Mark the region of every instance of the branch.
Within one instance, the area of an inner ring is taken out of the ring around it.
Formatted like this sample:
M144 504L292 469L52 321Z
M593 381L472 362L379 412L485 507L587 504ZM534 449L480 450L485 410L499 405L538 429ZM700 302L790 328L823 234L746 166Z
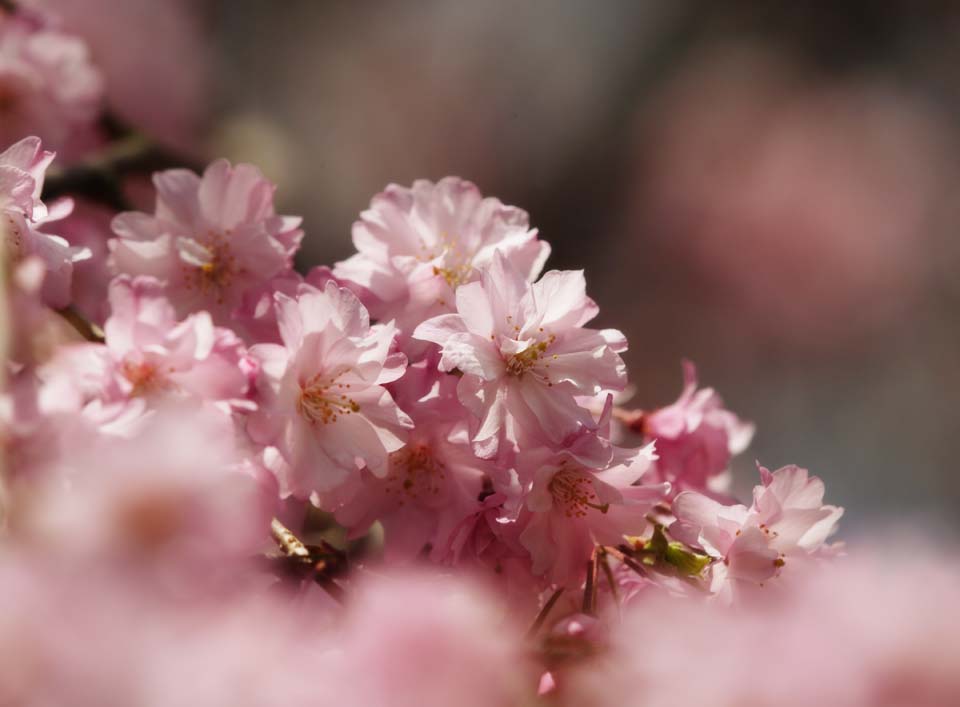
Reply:
M598 588L597 584L599 565L599 551L595 546L587 565L587 572L583 598L582 609L583 613L590 615L595 616L597 611L597 602Z
M123 129L115 120L104 118L105 131L122 135L100 153L77 163L64 167L53 167L47 173L42 198L48 200L67 195L81 196L119 211L131 210L131 206L123 191L123 179L128 176L146 174L175 167L199 168L192 160L173 153L139 133L128 132L123 136Z
M335 600L339 603L345 603L345 592L329 575L340 571L345 563L341 553L324 542L321 546L307 546L276 518L271 523L271 535L283 553L283 559L292 563L296 575L302 578L306 574Z
M619 592L613 572L608 561L608 554L605 548L601 547L600 550L600 567L603 571L616 605L619 609Z
M100 327L81 316L73 307L68 307L63 309L55 310L58 314L72 326L85 340L95 343L103 343L106 339L103 331Z
M542 626L550 612L564 591L564 587L560 587L552 594L538 614L527 633L527 638L532 638L539 630Z

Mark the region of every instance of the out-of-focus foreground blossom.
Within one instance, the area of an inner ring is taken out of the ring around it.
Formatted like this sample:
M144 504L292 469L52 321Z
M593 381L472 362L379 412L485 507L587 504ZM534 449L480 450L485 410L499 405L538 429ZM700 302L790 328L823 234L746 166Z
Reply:
M951 551L936 552L925 538L856 547L853 555L794 585L786 595L775 595L744 610L732 611L708 604L696 604L660 597L635 607L609 637L608 647L595 659L583 662L568 681L559 680L558 703L587 706L612 705L732 707L736 705L780 706L828 704L849 707L945 707L960 701L960 678L955 667L960 650L960 616L953 606L960 587L956 557ZM898 569L889 571L893 557ZM636 645L642 635L644 650Z

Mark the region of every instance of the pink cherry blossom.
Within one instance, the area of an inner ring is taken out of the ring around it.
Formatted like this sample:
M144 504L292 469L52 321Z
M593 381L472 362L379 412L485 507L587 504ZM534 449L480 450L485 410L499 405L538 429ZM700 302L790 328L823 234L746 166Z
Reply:
M39 227L67 216L72 209L72 201L65 199L54 203L50 209L40 200L46 170L54 158L54 153L43 150L39 138L29 137L21 140L0 153L0 208L6 251L13 260L18 262L30 256L37 256L44 264L43 299L52 307L60 308L69 304L73 264L90 257L89 249L72 247L61 237L40 232Z
M954 607L960 584L956 551L908 533L897 541L865 545L855 555L799 579L781 594L765 596L734 611L717 603L686 602L655 595L630 607L621 624L612 627L608 650L574 666L557 680L563 689L562 704L588 706L641 704L656 707L695 705L706 707L843 705L847 707L941 707L957 703L960 695L956 658L960 649L960 616ZM654 650L638 649L640 641L653 640ZM897 557L897 571L890 572L889 558Z
M41 393L42 406L49 412L80 411L101 423L118 422L125 428L156 402L174 398L193 398L218 405L226 412L251 409L255 406L249 397L259 366L247 353L241 341L229 330L214 326L208 312L199 312L178 323L172 306L164 296L162 284L153 278L119 276L110 284L109 297L111 313L104 327L105 344L77 344L61 348L59 354L40 371L44 383Z
M251 419L248 429L257 442L276 445L290 469L287 478L281 480L286 490L304 498L314 491L326 491L342 483L349 475L365 467L375 476L384 477L389 473L389 455L402 449L412 421L396 404L384 385L401 377L406 367L406 357L390 351L396 334L392 325L370 326L368 313L355 295L329 281L322 291L305 286L296 299L277 293L278 320L283 344L258 344L250 350L262 363L261 408Z
M444 547L442 561L462 574L492 587L503 598L511 614L515 616L532 616L537 610L538 597L547 585L547 580L533 573L530 554L520 541L521 525L515 521L519 510L513 508L521 491L519 487L511 489L509 494L501 492L485 493L477 508L463 519L452 531Z
M393 184L374 198L353 227L353 242L359 253L335 266L334 275L362 286L368 295L366 299L372 315L381 320L395 320L402 331L410 331L426 318L456 309L455 291L462 285L479 279L481 270L491 264L495 252L503 253L527 280L536 280L549 253L548 243L537 239L537 231L530 229L526 212L504 204L494 197L484 198L473 183L454 177L447 177L436 183L418 179L410 189Z
M74 209L67 217L52 226L42 226L41 230L51 230L69 241L73 247L83 247L90 251L91 257L74 266L71 289L71 306L87 320L102 326L109 313L108 302L108 288L111 277L107 261L108 257L107 243L112 234L110 226L114 214L111 210L85 199L79 199L74 201Z
M269 475L255 464L235 434L230 419L209 408L186 401L169 401L129 438L90 435L74 437L48 465L47 472L14 487L15 533L49 556L63 555L62 563L120 562L125 572L138 565L169 578L179 572L177 583L205 583L225 571L238 572L232 565L245 564L266 542L270 520L276 506L276 488Z
M436 317L418 325L413 337L440 344L442 351L440 370L462 372L457 396L480 422L473 436L474 450L480 457L495 457L505 441L513 443L524 433L556 446L565 446L575 437L598 427L589 410L578 403L577 396L596 395L605 390L620 390L626 385L625 365L618 354L626 349L626 341L620 331L588 329L582 326L599 311L593 301L586 296L583 272L550 271L533 285L497 251L490 267L482 272L480 280L459 287L456 294L457 312Z
M432 558L441 559L451 533L463 519L479 507L479 496L486 482L500 473L496 466L475 456L471 449L467 427L467 414L455 397L456 378L447 374L439 374L424 363L408 369L404 377L392 385L395 401L409 412L415 427L410 430L406 446L390 454L387 475L381 478L366 470L348 480L343 489L327 503L336 513L336 519L356 537L366 533L374 522L379 520L385 532L384 551L388 559L411 559L427 550Z
M652 445L636 450L618 450L611 465L599 471L586 468L566 455L536 465L533 484L525 502L526 509L519 522L525 526L519 540L531 554L534 574L546 575L553 583L562 585L577 584L582 580L585 568L596 545L619 545L626 535L641 535L648 526L646 513L669 492L669 483L635 485L648 470L656 457Z
M823 504L824 486L818 477L809 477L807 470L788 465L772 473L760 466L762 485L754 487L754 500L749 508L743 505L725 505L696 492L683 492L673 502L673 512L677 519L670 527L670 534L677 539L700 548L719 561L712 565L712 591L726 600L731 600L736 590L751 585L760 585L778 574L795 559L800 560L819 552L834 529L844 509Z
M27 135L38 135L57 150L69 152L83 144L90 144L94 135L94 125L101 107L104 89L102 77L91 61L87 47L81 40L58 30L38 16L26 13L0 17L0 146Z
M653 472L657 478L671 482L674 494L684 490L707 491L723 491L728 484L727 472L731 458L747 449L754 432L754 425L741 421L735 414L725 409L719 396L710 388L697 390L696 369L692 363L684 362L684 388L677 402L641 417L642 431L647 439L656 440L658 456Z
M200 308L211 312L218 324L226 324L246 293L266 283L289 268L302 236L298 218L275 215L273 203L274 186L252 165L240 164L235 167L225 160L218 160L207 167L201 177L188 170L177 169L156 173L153 180L157 191L156 209L153 215L137 212L122 213L113 220L113 230L117 237L110 242L112 263L117 272L135 275L149 275L164 281L167 294L181 317Z
M504 622L493 597L476 585L452 578L423 573L382 579L358 586L358 596L349 613L343 634L338 643L342 651L337 670L328 673L328 680L337 685L340 699L329 704L362 705L382 705L386 707L448 707L455 704L467 707L506 707L522 703L535 692L536 676L516 637L522 635L523 627Z

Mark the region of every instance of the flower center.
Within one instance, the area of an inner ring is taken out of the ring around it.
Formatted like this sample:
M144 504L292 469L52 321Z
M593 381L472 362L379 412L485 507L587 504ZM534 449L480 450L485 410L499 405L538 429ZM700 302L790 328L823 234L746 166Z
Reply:
M399 505L405 505L407 500L423 500L438 496L442 485L446 478L445 465L436 459L427 445L420 444L408 446L390 454L390 471L386 481L386 493L397 496Z
M561 468L553 477L549 483L548 488L557 507L569 518L584 518L590 508L606 513L609 508L609 503L599 504L593 485L593 481L586 472L565 468Z
M535 367L542 361L548 348L557 339L553 334L546 339L537 341L522 351L510 355L506 362L507 374L521 378L526 372ZM542 377L548 386L552 386L547 370L541 370ZM543 363L543 369L549 368L550 363Z
M312 425L319 423L328 424L336 422L339 416L360 412L360 405L347 395L345 391L350 388L350 384L335 383L339 375L328 378L324 378L321 374L317 374L301 385L301 391L297 401L297 412Z
M121 373L132 385L130 397L146 396L172 387L171 383L164 377L155 364L125 360L121 365Z
M210 231L200 247L202 263L197 265L191 263L183 265L186 288L190 290L195 289L205 295L215 292L217 304L223 304L225 291L229 289L237 272L236 258L232 253L227 238L222 234Z
M441 233L437 243L432 247L428 247L422 240L420 244L421 253L417 258L423 262L429 262L442 257L442 266L433 266L433 275L443 277L450 287L454 290L461 285L471 281L473 277L472 255L464 251L458 238L452 237L445 233Z

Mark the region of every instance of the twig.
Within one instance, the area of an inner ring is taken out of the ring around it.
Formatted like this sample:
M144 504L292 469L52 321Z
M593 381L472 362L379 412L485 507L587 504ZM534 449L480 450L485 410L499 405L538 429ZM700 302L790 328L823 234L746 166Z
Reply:
M530 638L534 636L542 626L550 612L564 591L564 587L560 587L552 594L538 614L527 633L527 637Z
M17 4L14 0L0 0L0 10L10 14L16 13L18 9Z
M199 168L188 159L171 152L138 133L129 133L112 142L103 152L75 164L49 170L46 177L42 198L47 200L67 195L81 196L105 205L117 211L130 210L131 206L123 191L122 181L124 177L176 167ZM123 130L112 121L108 121L117 133Z
M597 585L599 565L599 555L598 548L595 547L587 564L587 572L583 598L582 609L583 613L590 615L596 615L597 605Z
M104 333L100 327L86 319L70 306L63 309L55 310L58 314L70 324L83 338L90 342L97 343L103 343L105 339Z
M616 605L619 607L619 593L614 575L608 561L608 555L605 548L601 547L600 550L601 557L600 562L600 566L604 573Z
M345 603L345 594L342 588L327 574L328 570L334 569L340 562L328 563L324 557L319 557L277 519L272 519L271 524L271 534L274 540L283 552L285 557L308 571L314 581L336 601L341 604ZM325 545L315 549L337 556L336 550Z
M647 576L647 572L643 566L634 559L619 549L608 546L604 547L605 552L609 554L619 561L624 564L637 573L643 576Z

